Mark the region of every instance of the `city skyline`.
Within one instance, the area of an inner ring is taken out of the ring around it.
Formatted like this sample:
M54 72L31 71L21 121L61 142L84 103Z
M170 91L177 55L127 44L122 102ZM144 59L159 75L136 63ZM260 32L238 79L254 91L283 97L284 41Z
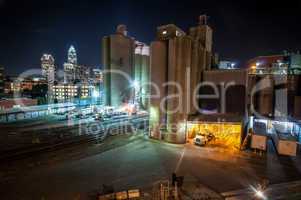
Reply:
M217 7L215 2L200 3L188 1L183 6L178 3L158 2L154 1L142 3L134 2L113 2L101 3L93 2L85 3L81 2L75 3L68 1L61 3L53 1L46 1L40 4L36 1L32 0L25 3L18 3L14 1L3 1L0 5L2 30L1 32L0 65L5 67L6 74L18 74L27 69L39 67L39 58L45 53L51 54L56 58L56 63L60 68L66 59L66 52L70 45L74 45L80 55L79 62L91 66L99 66L101 62L101 38L114 32L116 25L121 24L126 24L130 35L148 44L153 40L157 26L170 23L174 23L185 31L191 26L197 24L197 17L204 12L210 16L209 23L212 27L215 35L213 39L215 41L214 50L219 53L222 59L234 59L240 66L248 59L260 55L269 53L274 54L280 53L284 50L296 51L300 43L297 36L300 35L300 28L295 25L300 17L295 11L300 7L300 2L290 2L285 5L269 7L269 2L262 3L255 1L244 6L239 3L231 5L224 3L219 3ZM156 12L157 7L164 10L159 16ZM282 36L289 33L289 38ZM26 8L26 12L22 11L22 7ZM150 8L145 11L145 7ZM240 40L235 39L240 36ZM270 23L276 21L276 24Z

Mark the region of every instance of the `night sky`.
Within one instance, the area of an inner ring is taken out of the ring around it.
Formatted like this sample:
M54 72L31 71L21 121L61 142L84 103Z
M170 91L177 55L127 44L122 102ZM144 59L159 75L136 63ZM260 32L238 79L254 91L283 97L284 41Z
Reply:
M157 26L169 23L174 23L185 31L190 27L197 24L199 15L205 13L210 16L209 23L214 30L214 50L219 53L221 58L234 60L241 64L250 58L260 55L267 55L275 53L280 53L284 50L301 50L301 1L287 1L269 3L268 1L241 1L233 2L206 0L186 1L124 1L109 1L43 0L39 1L29 0L0 0L0 66L4 66L7 74L18 74L28 69L40 67L40 58L43 53L52 53L60 69L67 56L68 47L72 44L77 48L79 63L90 66L101 66L101 52L100 43L102 37L115 32L117 24L127 24L129 35L140 41L148 43L154 39Z

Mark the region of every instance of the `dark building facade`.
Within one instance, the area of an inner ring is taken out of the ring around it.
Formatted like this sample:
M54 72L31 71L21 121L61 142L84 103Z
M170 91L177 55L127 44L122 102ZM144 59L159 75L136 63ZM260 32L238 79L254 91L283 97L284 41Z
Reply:
M291 53L285 52L282 54L277 55L259 56L251 59L247 62L246 66L249 70L250 68L250 73L263 75L264 74L285 74L300 75L301 73L301 55L299 52L295 53Z
M234 70L215 70L205 71L203 74L203 81L214 84L212 85L206 85L200 89L200 95L216 95L216 99L211 97L207 99L205 98L200 99L200 109L204 114L209 113L235 114L239 116L245 116L247 113L247 79L248 77L247 70L241 69L241 70L238 69Z
M301 95L300 93L301 81L301 75L276 75L271 74L269 75L249 75L248 81L249 86L248 90L250 98L249 106L251 114L258 113L264 117L277 118L285 118L290 117L298 119L301 119L300 114L300 107L301 103L300 99ZM252 89L257 91L253 93L253 97L251 100L251 95Z
M151 134L156 138L164 132L171 134L176 143L184 140L184 134L180 127L174 128L176 124L180 126L185 123L189 114L198 112L194 104L196 96L193 91L196 89L201 80L203 71L211 69L212 53L212 29L205 23L201 20L205 17L203 15L198 26L191 28L188 35L184 31L172 24L161 26L157 28L157 40L151 43L151 81L159 87L155 90L152 86L152 97L157 96L151 99L150 112L150 122L152 127ZM166 97L176 96L180 98L170 98L166 99ZM164 127L162 132L163 125Z

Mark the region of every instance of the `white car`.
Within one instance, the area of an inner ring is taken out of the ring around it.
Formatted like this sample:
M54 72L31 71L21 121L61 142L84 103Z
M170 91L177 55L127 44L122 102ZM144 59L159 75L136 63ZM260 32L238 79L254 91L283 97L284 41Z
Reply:
M202 146L206 145L208 141L206 136L204 135L197 135L194 139L194 144L197 145Z

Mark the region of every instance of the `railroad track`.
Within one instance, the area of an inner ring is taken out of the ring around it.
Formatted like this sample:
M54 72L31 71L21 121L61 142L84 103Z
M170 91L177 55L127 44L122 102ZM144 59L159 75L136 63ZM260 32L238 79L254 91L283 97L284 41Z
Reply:
M105 130L99 131L94 134L87 134L83 133L82 135L71 137L73 138L63 139L59 141L52 141L23 147L7 150L0 153L0 161L5 161L16 160L29 157L47 152L57 151L62 149L81 145L90 143L101 142L111 135L121 134L122 133L131 131L131 127L124 128L126 126L130 126L129 121L120 120L113 123L109 123L105 128ZM146 118L136 118L132 119L131 123L138 127L144 125ZM72 127L72 131L73 130L79 127ZM63 130L55 130L55 132L61 131Z

